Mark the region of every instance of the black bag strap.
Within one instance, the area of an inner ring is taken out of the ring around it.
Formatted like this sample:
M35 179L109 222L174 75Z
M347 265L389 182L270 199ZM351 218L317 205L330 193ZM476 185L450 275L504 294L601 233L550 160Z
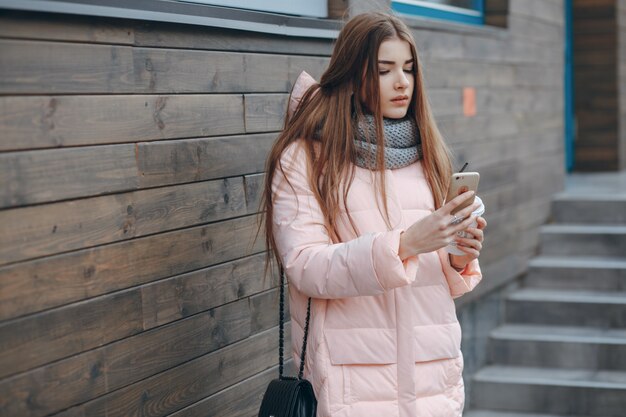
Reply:
M285 292L284 288L285 284L285 273L282 267L280 269L280 300L279 323L279 378L284 379L283 375L284 361L284 306ZM302 379L303 376L309 327L310 316L311 298L309 297L308 302L303 341L300 367L299 368L298 379Z

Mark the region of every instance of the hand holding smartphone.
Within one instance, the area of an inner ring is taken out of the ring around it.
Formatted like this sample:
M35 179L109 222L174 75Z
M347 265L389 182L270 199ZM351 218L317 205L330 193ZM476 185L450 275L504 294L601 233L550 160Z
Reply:
M467 191L473 191L476 193L480 177L479 172L458 172L451 175L446 201L447 202L453 199L457 196ZM462 203L451 212L453 215L464 208L474 204L474 196L473 196Z

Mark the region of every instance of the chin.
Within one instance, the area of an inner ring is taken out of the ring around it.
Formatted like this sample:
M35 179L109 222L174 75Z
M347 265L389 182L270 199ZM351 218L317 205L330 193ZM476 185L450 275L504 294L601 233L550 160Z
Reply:
M408 109L392 109L392 110L384 112L383 113L383 117L391 119L399 119L404 118L407 114Z

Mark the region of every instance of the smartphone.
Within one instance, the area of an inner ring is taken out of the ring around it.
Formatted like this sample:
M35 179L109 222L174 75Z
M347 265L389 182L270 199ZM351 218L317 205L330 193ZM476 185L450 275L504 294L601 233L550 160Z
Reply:
M459 195L470 190L476 193L480 177L479 172L459 172L452 175L450 179L446 202L450 201ZM462 203L451 212L453 215L464 208L472 205L474 201L474 197L471 197Z

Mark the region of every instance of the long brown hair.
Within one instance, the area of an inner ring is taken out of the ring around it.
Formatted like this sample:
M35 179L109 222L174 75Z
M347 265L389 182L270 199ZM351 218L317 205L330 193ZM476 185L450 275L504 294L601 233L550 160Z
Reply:
M302 97L298 106L291 116L286 115L283 130L272 147L267 160L265 184L261 202L261 212L265 225L265 238L269 261L273 251L280 266L273 231L273 197L271 185L277 168L284 172L280 160L283 151L296 140L304 139L307 161L307 170L310 187L321 208L328 234L333 242L339 242L337 223L341 200L354 231L355 226L347 209L347 197L354 175L355 147L353 141L355 134L354 120L368 112L374 115L378 149L375 187L381 192L386 224L391 229L388 212L384 176L384 142L382 123L383 119L379 101L378 49L383 41L394 38L408 42L414 62L414 90L408 112L416 121L420 133L423 153L423 167L438 209L443 203L448 185L447 181L452 171L449 151L435 123L426 94L415 42L407 26L398 18L383 13L374 12L357 15L347 22L339 34L328 67L318 83L311 86ZM318 151L313 147L315 141L319 144Z

